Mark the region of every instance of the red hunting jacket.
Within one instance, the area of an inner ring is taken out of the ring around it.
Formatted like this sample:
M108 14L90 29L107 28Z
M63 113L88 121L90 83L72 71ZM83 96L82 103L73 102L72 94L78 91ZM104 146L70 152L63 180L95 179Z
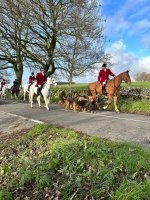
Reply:
M106 72L103 68L102 70L100 70L98 77L98 81L102 84L104 81L109 80L109 75L114 76L116 75L112 73L110 69L106 69Z
M29 76L29 81L30 85L35 79L35 76Z
M45 74L44 75L40 72L41 73L37 73L36 77L37 85L43 85L47 80L47 78Z

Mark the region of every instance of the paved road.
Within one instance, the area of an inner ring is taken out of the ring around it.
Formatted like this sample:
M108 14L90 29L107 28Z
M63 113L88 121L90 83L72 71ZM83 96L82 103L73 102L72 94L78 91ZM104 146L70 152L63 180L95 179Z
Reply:
M119 141L127 141L135 143L139 143L149 148L150 148L150 116L139 115L122 113L118 114L113 112L105 111L99 111L93 114L91 113L76 112L70 111L65 111L62 105L50 104L50 111L45 110L45 108L38 108L37 104L35 104L33 109L30 108L29 104L17 101L4 101L0 100L0 110L5 112L10 113L28 118L45 122L50 124L54 124L62 126L68 128L74 129L90 135L97 135L101 137Z

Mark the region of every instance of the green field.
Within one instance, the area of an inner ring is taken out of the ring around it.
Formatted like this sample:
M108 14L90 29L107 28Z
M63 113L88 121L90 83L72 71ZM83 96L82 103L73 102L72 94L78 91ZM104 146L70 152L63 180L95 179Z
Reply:
M150 88L150 82L132 82L132 85L131 83L130 87L145 88ZM79 90L86 89L87 89L88 85L88 83L75 83L77 84L72 84L72 88L75 89ZM65 84L67 85L59 85L57 86L59 90L60 89L69 89L69 84ZM127 84L123 83L122 82L122 87L129 87Z
M72 200L82 200L86 199L93 200L98 200L102 199L107 200L148 200L150 196L150 152L138 146L125 143L117 143L102 139L93 136L91 137L80 134L73 131L53 126L43 125L37 125L25 136L16 140L10 144L0 146L0 160L1 158L0 171L1 174L0 179L1 184L0 189L0 200L24 199L39 200L49 199Z
M144 88L150 88L150 82L132 82L130 87ZM126 84L122 84L124 88L125 87L128 87Z

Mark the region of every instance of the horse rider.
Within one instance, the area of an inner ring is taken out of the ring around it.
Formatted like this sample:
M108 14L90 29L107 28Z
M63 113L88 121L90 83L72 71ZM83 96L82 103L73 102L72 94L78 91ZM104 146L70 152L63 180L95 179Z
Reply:
M114 78L115 74L109 69L108 70L106 63L103 63L102 68L99 73L98 78L98 80L102 86L102 92L105 96L107 94L106 90L106 86L107 82L109 79L109 75L113 76Z
M28 92L30 88L30 87L35 80L35 76L33 71L29 77L29 81Z
M11 90L13 93L15 89L16 90L17 87L19 90L19 83L16 78L13 82L13 84L11 88Z
M36 74L36 79L37 83L36 86L38 87L37 91L37 95L41 95L41 91L44 84L47 80L46 73L45 75L44 69L42 66L40 69L40 72Z
M2 92L2 89L6 83L6 80L4 78L1 82L0 92L1 90Z
M19 86L19 83L16 78L13 82L13 87Z

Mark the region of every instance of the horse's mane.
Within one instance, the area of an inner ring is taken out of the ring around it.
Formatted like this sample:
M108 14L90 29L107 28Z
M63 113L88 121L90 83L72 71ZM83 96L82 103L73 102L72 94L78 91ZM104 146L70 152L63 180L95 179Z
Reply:
M122 72L116 76L112 79L110 81L115 79L116 78L121 77L123 74L128 73L129 73L128 69L127 71Z

